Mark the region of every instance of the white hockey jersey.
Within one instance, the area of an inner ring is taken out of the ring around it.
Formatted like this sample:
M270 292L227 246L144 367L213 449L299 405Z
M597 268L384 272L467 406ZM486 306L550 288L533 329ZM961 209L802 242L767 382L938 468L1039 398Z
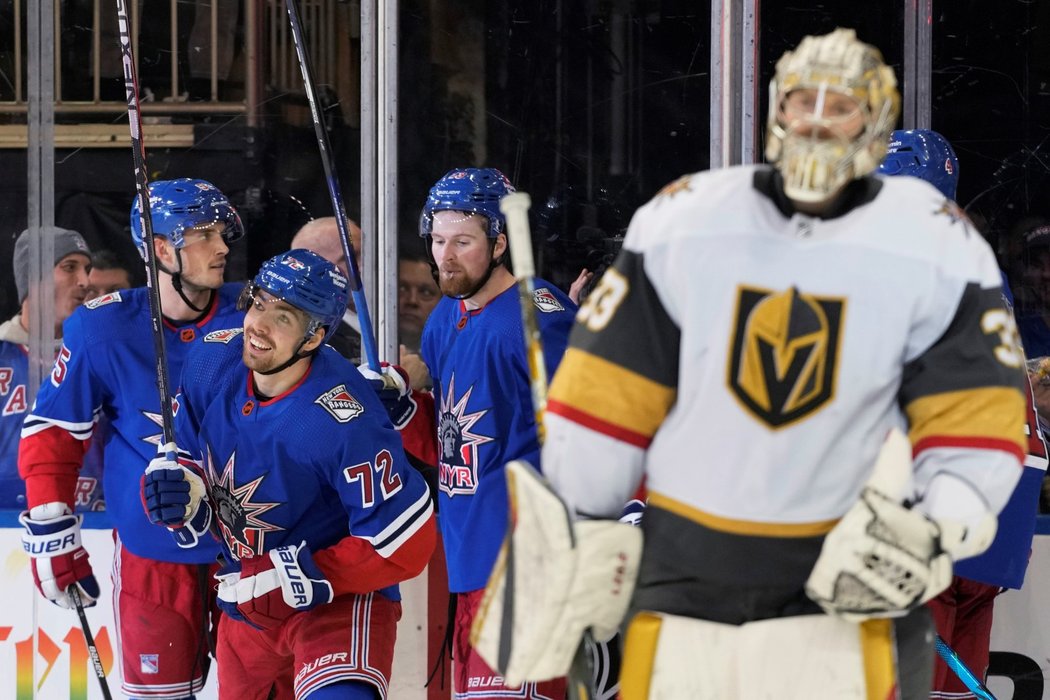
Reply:
M802 583L826 533L855 502L890 427L906 428L916 454L912 498L920 501L930 478L943 469L959 475L983 494L996 511L1005 504L1019 476L1025 441L1021 359L1013 319L1001 305L999 274L991 250L956 207L927 184L913 178L865 179L852 183L838 211L822 219L791 212L769 167L745 166L687 176L668 186L634 216L620 256L580 311L565 358L551 386L544 464L549 481L581 512L614 518L645 476L652 510L664 511L718 541L718 557L739 557L740 572L723 559L728 579L755 580L746 573L774 542L801 541L793 564Z

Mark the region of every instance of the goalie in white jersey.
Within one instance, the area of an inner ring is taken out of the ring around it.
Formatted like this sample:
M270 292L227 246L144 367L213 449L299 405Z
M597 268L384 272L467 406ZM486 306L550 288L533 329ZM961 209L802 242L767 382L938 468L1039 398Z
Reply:
M1013 320L1001 305L999 272L988 245L934 187L917 179L874 176L898 116L899 98L893 74L876 49L857 40L853 30L841 29L805 40L779 60L772 86L765 166L744 166L686 176L668 186L634 216L619 257L579 312L568 350L550 389L543 463L549 482L580 517L615 518L644 477L650 503L642 522L645 541L628 627L621 686L622 698L926 698L933 664L932 625L922 604L949 584L952 560L979 554L994 537L995 518L1021 474L1025 415L1022 364ZM517 638L501 641L500 655L513 660ZM622 596L617 580L593 595ZM870 481L884 442L878 480ZM529 536L515 529L515 547ZM514 595L528 597L519 578Z

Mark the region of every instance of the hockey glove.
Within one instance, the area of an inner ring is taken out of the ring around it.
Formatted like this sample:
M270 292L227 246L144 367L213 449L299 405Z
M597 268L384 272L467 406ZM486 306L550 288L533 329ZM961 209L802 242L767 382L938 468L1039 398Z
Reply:
M357 369L368 380L385 407L391 422L397 430L403 429L409 422L417 410L416 402L412 397L407 373L399 366L389 364L384 362L381 367L381 373L377 373L364 364Z
M806 594L828 613L852 622L859 622L869 618L899 617L934 597L950 584L955 537L918 511L901 505L900 496L911 474L911 445L903 434L895 430L890 434L880 453L871 478L855 504L825 538L820 555L806 583Z
M84 607L93 606L100 594L99 586L93 574L88 553L82 546L80 530L81 516L72 514L66 504L55 502L34 507L30 511L22 512L19 519L26 531L22 539L24 551L31 557L33 575L37 587L43 596L58 606L69 609L76 608L68 591L71 585L78 585Z
M299 545L286 545L250 559L242 559L240 575L228 574L217 576L219 580L218 596L220 607L235 619L241 619L261 629L274 629L294 613L307 611L317 606L331 602L333 595L332 586L314 563L308 548L304 542Z
M208 530L211 524L212 514L204 481L200 475L165 456L176 452L175 444L169 443L158 447L158 456L149 463L141 483L141 492L143 504L151 522L167 526L176 542L182 548L192 548Z

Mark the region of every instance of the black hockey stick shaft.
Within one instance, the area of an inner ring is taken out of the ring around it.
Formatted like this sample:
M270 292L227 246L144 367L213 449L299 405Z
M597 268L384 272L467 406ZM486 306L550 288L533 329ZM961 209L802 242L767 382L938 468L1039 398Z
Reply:
M975 696L980 700L997 700L991 692L984 684L965 664L958 655L941 636L937 635L935 641L935 649L945 663L956 675L970 691Z
M107 700L112 698L105 672L86 614L78 586L75 582L68 588L68 592L73 602L79 617L90 660L98 680L103 697Z
M325 174L327 186L349 273L351 292L360 321L362 345L368 366L375 372L381 371L376 342L364 292L360 273L353 250L345 208L334 164L323 112L312 75L310 60L303 34L298 0L285 0L293 41L304 82L305 90L310 107L318 147Z
M116 0L121 48L136 186L141 215L141 225L146 256L147 289L151 321L151 333L155 354L155 379L161 406L161 424L163 444L171 444L175 442L167 357L162 325L158 269L153 242L153 230L149 199L149 186L138 93L138 80L131 39L131 25L127 9L128 0ZM174 455L167 455L173 459Z

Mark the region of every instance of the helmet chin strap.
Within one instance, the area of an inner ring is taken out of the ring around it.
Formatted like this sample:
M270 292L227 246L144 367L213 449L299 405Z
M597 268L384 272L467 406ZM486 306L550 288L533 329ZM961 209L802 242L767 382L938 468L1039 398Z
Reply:
M267 376L281 372L299 361L316 355L323 343L318 344L315 348L303 354L299 354L300 350L312 337L313 333L304 336L290 356L290 358L276 367L266 371L252 370L260 375Z
M205 303L204 308L200 308L190 301L183 290L181 275L183 265L182 264L180 249L175 248L175 255L178 266L178 271L173 271L169 270L158 262L158 267L163 271L170 275L172 279L172 286L185 304L198 313L203 313L209 304ZM209 303L212 297L209 294Z

